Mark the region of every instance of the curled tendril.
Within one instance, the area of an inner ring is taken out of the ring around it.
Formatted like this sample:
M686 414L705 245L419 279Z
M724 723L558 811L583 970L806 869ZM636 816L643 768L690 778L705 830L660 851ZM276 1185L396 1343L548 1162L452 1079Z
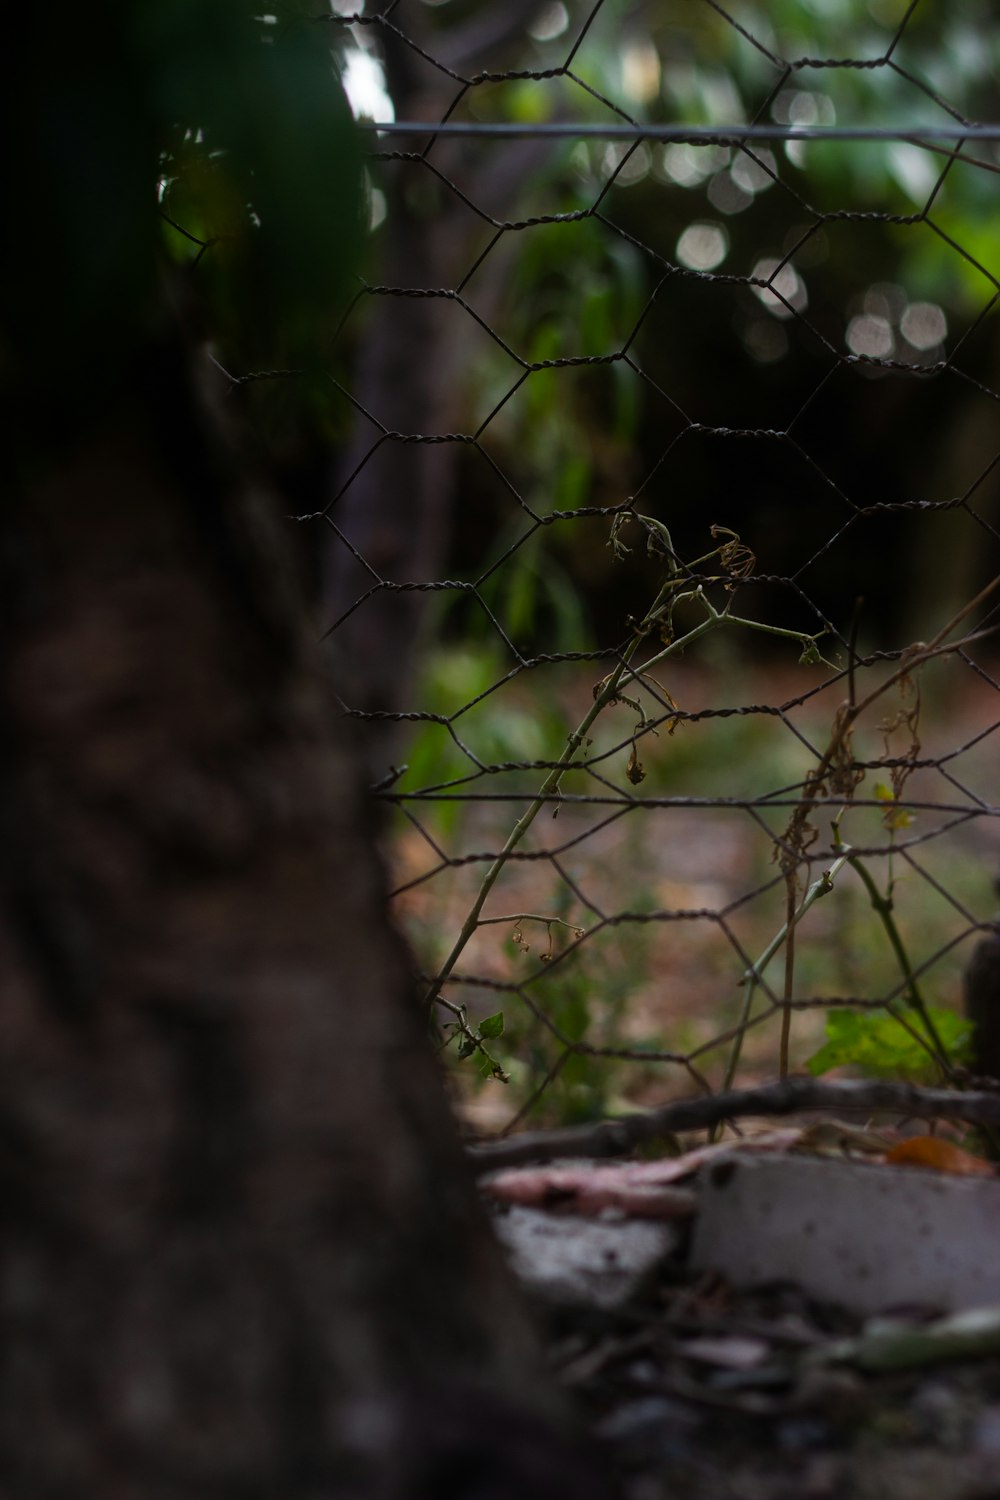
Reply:
M752 550L742 542L738 534L729 528L714 523L709 530L714 540L720 537L728 537L719 550L719 560L730 577L736 579L745 579L752 574L756 566L756 557Z

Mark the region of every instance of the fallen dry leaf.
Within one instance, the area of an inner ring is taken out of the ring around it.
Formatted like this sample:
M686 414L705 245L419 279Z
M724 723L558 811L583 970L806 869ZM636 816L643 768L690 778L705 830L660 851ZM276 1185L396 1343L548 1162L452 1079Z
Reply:
M554 1162L545 1166L503 1169L481 1179L481 1190L498 1201L582 1215L597 1215L610 1209L630 1217L660 1219L686 1217L694 1211L695 1199L691 1190L675 1186L720 1155L797 1153L825 1156L881 1155L886 1162L924 1167L962 1175L995 1175L991 1165L938 1137L916 1137L894 1144L892 1129L875 1133L834 1120L819 1120L806 1125L775 1128L755 1135L696 1147L678 1157L607 1164L587 1160Z
M889 1164L915 1166L956 1175L996 1175L996 1168L987 1160L973 1155L936 1136L913 1136L898 1143L885 1153L885 1161Z

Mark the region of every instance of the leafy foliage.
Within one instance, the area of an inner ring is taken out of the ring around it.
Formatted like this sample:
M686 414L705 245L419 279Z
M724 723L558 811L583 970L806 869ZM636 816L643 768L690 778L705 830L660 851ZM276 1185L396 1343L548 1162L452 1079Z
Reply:
M905 1027L897 1015L881 1010L851 1011L830 1011L826 1021L826 1043L808 1061L809 1072L818 1076L840 1067L852 1067L872 1077L902 1078L916 1082L929 1081L938 1076L932 1043L917 1013L907 1011ZM944 1008L930 1008L929 1013L937 1035L954 1062L967 1062L971 1038L971 1024L955 1012Z

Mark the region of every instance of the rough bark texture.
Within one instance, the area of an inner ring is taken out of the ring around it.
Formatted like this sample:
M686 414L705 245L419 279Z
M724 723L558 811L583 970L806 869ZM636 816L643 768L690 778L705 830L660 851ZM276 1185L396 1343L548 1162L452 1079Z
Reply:
M179 355L160 348L137 366L128 392L108 400L101 423L11 492L0 520L0 611L6 642L2 684L2 885L0 901L0 1485L5 1496L132 1497L507 1496L587 1491L577 1476L553 1474L545 1387L535 1379L530 1335L470 1189L408 987L406 956L388 927L353 754L300 619L267 495L256 490L217 431Z

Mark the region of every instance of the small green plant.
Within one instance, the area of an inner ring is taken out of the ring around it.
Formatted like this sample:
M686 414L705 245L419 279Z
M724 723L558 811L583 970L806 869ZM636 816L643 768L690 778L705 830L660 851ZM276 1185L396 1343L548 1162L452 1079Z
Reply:
M517 1081L523 1102L520 1114L527 1113L557 1075L560 1084L556 1106L548 1112L556 1122L564 1125L602 1117L619 1089L619 1070L607 1053L622 1045L622 1023L629 1004L648 969L650 928L642 924L591 932L566 920L573 895L562 885L555 902L559 917L545 921L545 947L536 957L544 968L526 982L534 996L544 985L544 1026L528 1011L519 1010L516 1021L511 1015L509 1044L520 1065ZM524 938L524 918L518 918L510 937L530 965L536 950Z
M453 1041L457 1043L457 1055L462 1059L470 1058L474 1060L482 1076L487 1079L495 1079L504 1083L509 1082L509 1075L493 1056L486 1043L500 1038L504 1034L505 1024L503 1012L497 1012L481 1020L477 1026L470 1025L465 1007L447 1005L454 1019L444 1023L443 1028L445 1035L444 1046L449 1046Z

